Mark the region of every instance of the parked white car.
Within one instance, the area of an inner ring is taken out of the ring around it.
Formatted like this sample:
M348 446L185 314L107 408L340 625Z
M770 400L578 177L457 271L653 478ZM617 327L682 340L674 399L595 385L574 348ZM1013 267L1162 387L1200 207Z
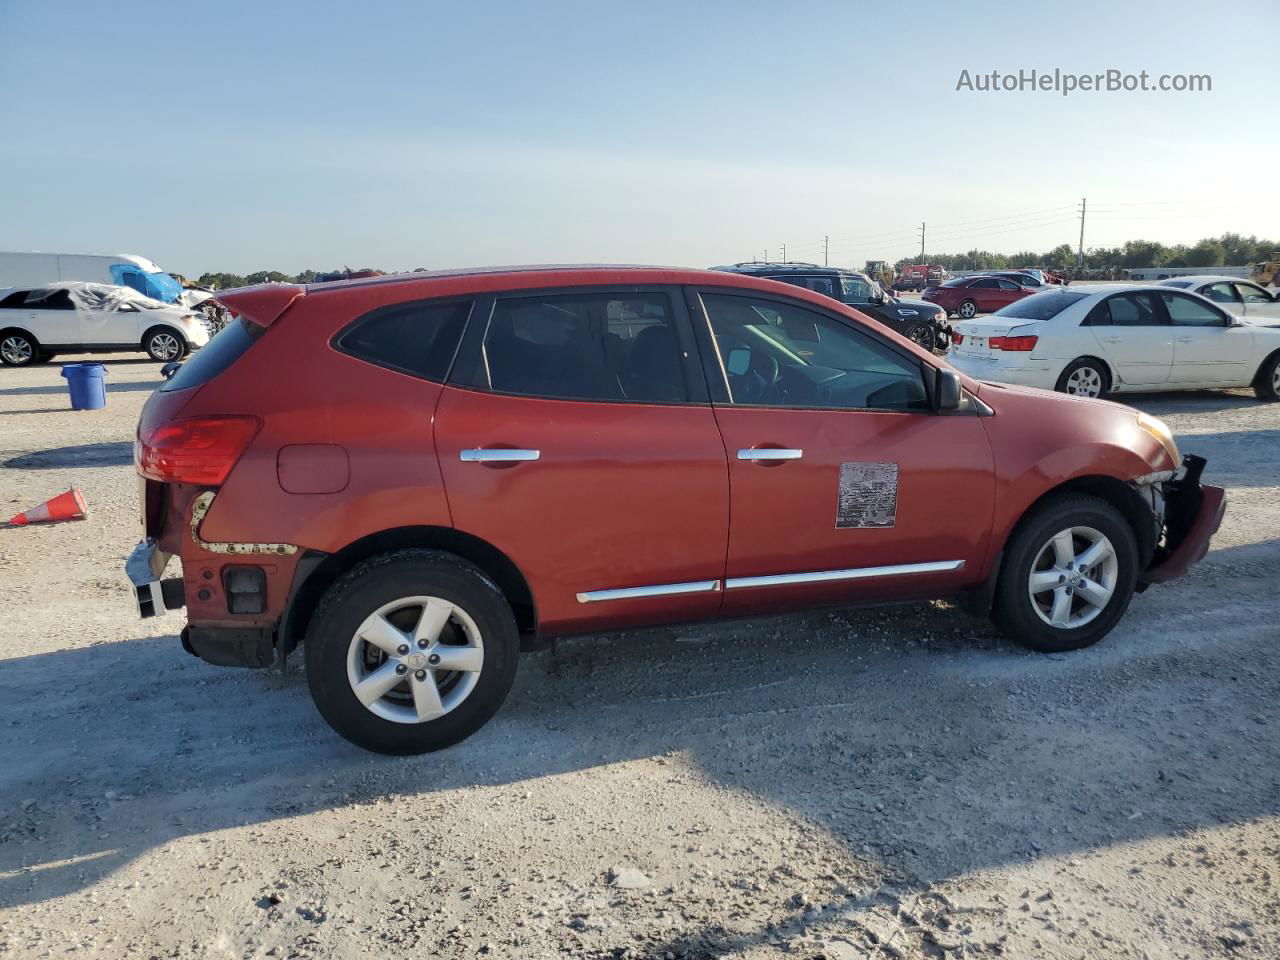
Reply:
M1280 401L1280 321L1236 317L1197 294L1162 285L1115 284L1047 290L1010 304L988 317L955 323L949 361L958 369L977 379L1031 386L1091 397L1112 392L1149 392L1253 386L1260 400Z
M1263 321L1280 321L1280 293L1274 295L1255 283L1235 277L1216 275L1196 275L1163 280L1158 285L1188 290L1197 293L1215 303L1234 316Z
M0 360L6 365L17 366L46 361L57 353L144 351L156 361L170 362L207 343L211 334L208 320L188 309L151 299L127 287L93 283L59 282L36 287L0 289Z

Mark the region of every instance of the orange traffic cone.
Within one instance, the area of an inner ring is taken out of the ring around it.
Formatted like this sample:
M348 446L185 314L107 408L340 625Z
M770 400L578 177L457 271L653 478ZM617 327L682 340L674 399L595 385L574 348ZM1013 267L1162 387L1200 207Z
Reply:
M87 507L79 488L74 488L53 498L40 505L15 516L9 522L11 526L19 526L39 522L54 522L79 519L84 519L87 515Z

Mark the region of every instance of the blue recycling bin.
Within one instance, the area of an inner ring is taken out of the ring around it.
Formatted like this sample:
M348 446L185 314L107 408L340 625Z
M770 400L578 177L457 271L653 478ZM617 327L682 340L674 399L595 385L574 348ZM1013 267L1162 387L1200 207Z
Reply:
M61 375L67 380L72 410L95 410L106 406L106 393L104 380L107 368L101 363L91 362L75 362L62 364Z

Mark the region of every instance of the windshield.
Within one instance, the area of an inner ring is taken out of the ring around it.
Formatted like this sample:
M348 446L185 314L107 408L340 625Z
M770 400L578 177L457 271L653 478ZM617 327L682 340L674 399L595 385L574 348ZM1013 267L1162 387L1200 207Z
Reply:
M1034 294L996 311L992 316L1005 318L1034 320L1045 320L1055 316L1071 305L1087 298L1089 294L1076 292L1055 290Z
M878 288L865 278L853 276L841 276L842 299L848 302L855 302L860 303L869 302Z

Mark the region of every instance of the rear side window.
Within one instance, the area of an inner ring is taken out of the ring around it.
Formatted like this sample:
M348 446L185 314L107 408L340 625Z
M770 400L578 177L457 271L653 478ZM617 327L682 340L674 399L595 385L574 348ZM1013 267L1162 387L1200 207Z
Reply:
M1143 292L1113 296L1099 304L1090 314L1088 321L1091 325L1137 326L1158 326L1165 325L1162 316L1154 301L1153 294Z
M688 396L672 305L667 294L652 292L622 293L607 292L498 299L486 331L477 369L465 378L470 385L496 392L559 399L653 403L687 402Z
M995 289L999 288L999 281L993 278L977 279L971 283L971 288L978 289Z
M205 384L226 370L250 348L263 333L263 328L243 318L238 318L227 325L202 348L196 351L181 366L173 377L160 387L160 392L169 392L194 388Z
M1056 316L1068 307L1087 298L1089 294L1060 290L1037 293L997 310L994 316L1033 320L1046 320Z
M24 306L27 293L26 291L16 291L0 299L0 309L16 309Z
M334 341L337 349L368 362L432 381L443 382L450 368L472 306L471 301L440 302L420 301L381 308L361 318Z

